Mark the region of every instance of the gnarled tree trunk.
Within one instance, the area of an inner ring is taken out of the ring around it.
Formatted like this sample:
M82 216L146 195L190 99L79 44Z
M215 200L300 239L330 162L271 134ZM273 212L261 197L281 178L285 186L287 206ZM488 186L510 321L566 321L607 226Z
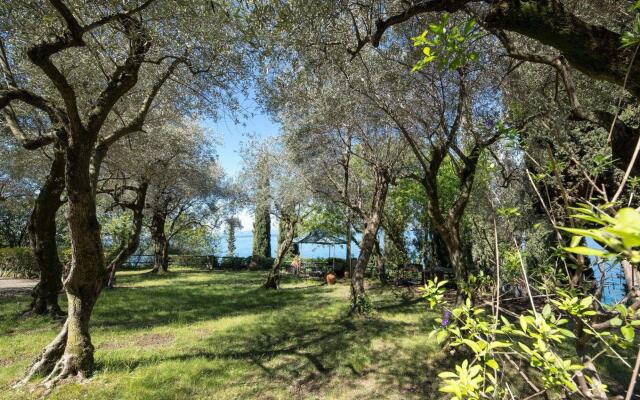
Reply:
M68 300L68 316L62 331L45 349L39 359L33 364L24 381L28 380L36 374L48 374L44 384L52 385L65 378L74 377L84 378L90 376L94 367L94 350L89 331L89 322L92 311L101 289L105 275L104 258L100 233L100 228L96 215L96 205L90 181L89 166L91 151L86 148L87 142L74 142L67 147L65 161L65 176L69 210L67 214L72 254L70 270L63 284Z
M68 376L88 376L92 373L94 364L93 349L89 332L89 322L92 311L102 286L102 279L105 275L104 259L99 224L97 219L95 198L92 191L89 170L91 151L86 149L82 143L72 143L67 150L66 163L66 176L69 210L67 217L72 247L72 256L70 272L64 282L68 300L67 337L64 353L56 365L50 376L56 379L64 378Z
M154 266L151 272L153 273L164 272L168 272L168 255L169 245L167 237L165 233L166 214L157 211L153 213L151 228L151 234L154 247Z
M134 203L126 206L133 211L133 231L126 244L118 252L110 262L107 268L108 275L107 288L113 288L115 281L116 270L121 267L131 255L133 255L139 246L144 216L144 208L148 186L148 182L143 182L137 190L136 193L136 199Z
M49 174L42 187L35 202L33 210L27 227L31 246L40 275L38 283L32 292L33 299L29 311L41 315L49 313L54 316L64 315L58 304L58 296L62 288L62 277L63 267L58 255L56 239L56 214L63 203L61 196L64 189L65 177L65 166L64 151L56 147Z
M276 289L279 287L280 279L280 271L282 262L290 247L294 239L296 222L295 219L283 218L282 222L280 225L281 228L285 228L286 230L278 248L275 260L263 287L267 289Z
M28 59L42 71L57 90L63 107L17 87L11 78L9 90L0 90L0 110L4 109L11 101L22 100L48 114L53 126L65 128L54 136L47 135L46 144L58 140L65 150L65 184L68 201L67 217L71 247L71 260L69 272L63 283L68 298L68 313L66 321L60 333L44 350L40 357L32 366L23 382L29 379L35 374L48 374L44 384L51 386L66 378L81 378L90 376L94 367L94 351L89 331L89 323L92 311L103 285L106 272L99 224L96 215L95 187L91 183L91 161L101 130L116 103L136 85L139 72L151 43L140 21L134 15L152 3L148 2L134 11L114 14L97 22L82 26L64 1L50 1L51 5L63 19L65 28L50 34L26 51ZM119 30L127 39L129 49L126 59L115 68L103 90L93 99L83 98L82 103L91 105L81 110L78 106L80 102L75 88L51 58L64 50L86 46L83 35L112 22L117 21ZM114 141L126 134L140 129L157 88L136 118L122 129L110 136ZM25 137L19 127L10 121L11 129L17 137Z
M380 226L389 184L389 179L385 171L376 171L376 180L370 213L367 219L360 246L360 253L353 271L351 279L351 312L357 314L366 314L367 310L366 307L367 299L365 294L364 277L365 271L373 252L378 230Z
M450 223L440 227L439 232L445 245L449 258L449 262L453 270L457 289L457 302L460 303L464 300L464 289L466 285L468 276L468 268L470 263L467 259L463 250L458 225Z

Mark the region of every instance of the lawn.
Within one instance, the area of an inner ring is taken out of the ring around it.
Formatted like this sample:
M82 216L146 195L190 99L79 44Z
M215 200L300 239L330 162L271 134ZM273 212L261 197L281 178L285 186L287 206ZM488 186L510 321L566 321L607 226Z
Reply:
M92 339L96 349L97 370L89 382L59 385L48 398L54 399L372 399L439 398L435 370L446 364L446 357L427 336L435 317L420 300L405 301L373 284L369 289L375 311L370 319L353 319L347 316L349 287L344 281L334 286L320 285L318 280L287 280L280 291L267 291L259 288L265 274L258 272L205 272L175 268L168 274L160 277L140 272L124 272L119 275L118 287L101 295L92 319ZM60 325L45 318L20 319L17 313L27 307L28 295L17 298L0 298L0 398L38 398L42 392L35 384L19 391L10 390L11 383L19 379L36 355L57 333Z

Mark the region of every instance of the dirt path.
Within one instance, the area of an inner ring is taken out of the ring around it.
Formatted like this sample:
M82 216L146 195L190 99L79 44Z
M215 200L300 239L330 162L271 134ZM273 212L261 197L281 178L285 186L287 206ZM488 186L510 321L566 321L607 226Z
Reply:
M19 294L29 293L32 288L37 284L37 280L20 279L4 278L0 278L0 296L8 296L12 295Z

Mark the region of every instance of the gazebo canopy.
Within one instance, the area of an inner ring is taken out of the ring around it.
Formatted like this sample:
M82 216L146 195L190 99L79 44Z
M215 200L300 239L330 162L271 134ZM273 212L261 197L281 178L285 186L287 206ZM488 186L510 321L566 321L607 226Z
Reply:
M315 229L305 236L305 237L295 240L294 243L299 244L309 244L332 245L343 245L348 243L342 238L335 235L330 234L323 230L319 229Z

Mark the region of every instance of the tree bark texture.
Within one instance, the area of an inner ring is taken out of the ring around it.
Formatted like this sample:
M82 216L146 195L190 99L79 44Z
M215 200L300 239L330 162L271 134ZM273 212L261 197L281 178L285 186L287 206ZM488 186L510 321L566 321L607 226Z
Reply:
M152 217L151 229L151 234L154 247L154 266L151 272L153 273L164 272L168 272L168 257L169 243L165 232L166 214L160 211L155 211Z
M459 226L452 224L446 224L440 228L440 233L446 248L449 258L449 262L454 273L454 277L457 289L457 301L460 302L464 300L463 293L464 288L466 287L470 262L467 258L462 246L459 229Z
M386 171L381 171L377 170L374 192L369 215L367 219L360 245L360 253L352 272L351 281L351 312L357 314L366 314L366 300L364 281L364 277L366 269L373 251L378 231L380 226L389 184L389 180Z
M82 379L90 376L94 368L94 349L89 331L89 323L92 311L102 287L106 272L99 225L96 215L96 205L91 186L89 168L91 156L91 135L84 131L86 140L73 141L66 147L65 160L65 178L69 209L66 215L72 247L71 262L68 276L64 280L63 286L67 294L68 306L67 320L58 336L46 347L38 360L33 364L23 382L27 381L36 374L48 374L44 382L46 386L51 386L64 379L76 377Z
M107 288L113 288L115 284L116 271L120 268L139 247L140 239L144 217L144 209L148 187L148 182L143 182L137 190L136 193L136 199L134 203L127 206L133 211L133 230L126 244L123 245L115 256L109 263L107 270L108 275Z
M63 266L59 258L56 240L56 215L63 202L61 198L65 184L65 156L63 150L56 146L53 159L49 173L36 199L27 228L33 253L39 272L39 281L32 293L33 300L30 307L31 312L42 315L49 313L54 316L64 315L58 304L58 297L62 287Z
M278 289L280 282L280 272L282 263L294 239L296 222L293 219L283 218L280 227L285 229L285 232L279 245L275 259L266 281L263 287L267 289Z
M627 292L629 296L629 302L633 303L640 300L640 271L632 264L626 260L622 260L621 264L623 271Z

